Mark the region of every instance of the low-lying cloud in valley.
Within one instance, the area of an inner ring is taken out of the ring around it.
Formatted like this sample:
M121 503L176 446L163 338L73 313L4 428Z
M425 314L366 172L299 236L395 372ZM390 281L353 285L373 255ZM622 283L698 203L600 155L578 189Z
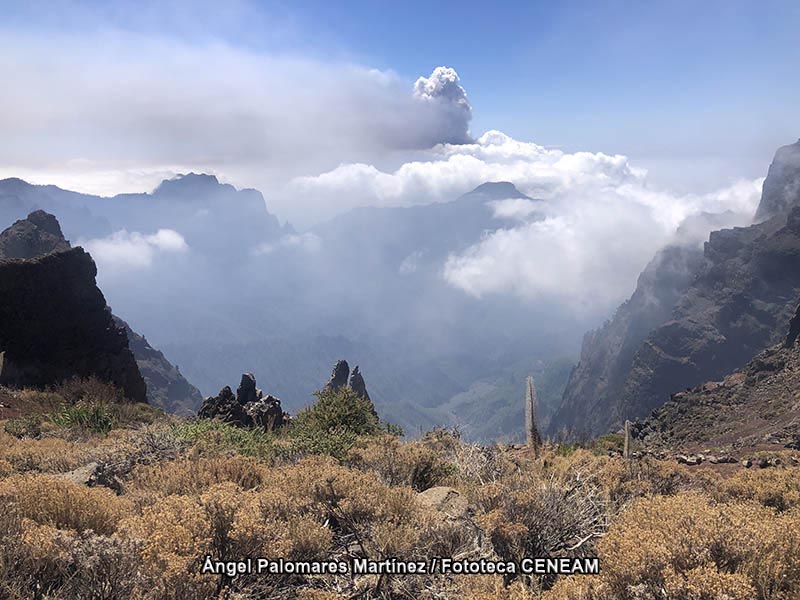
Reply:
M132 268L136 269L150 267L158 257L164 254L182 253L188 251L188 246L180 233L171 229L160 229L152 234L143 234L139 232L118 231L107 237L79 241L79 244L86 248L98 264L101 270L113 272L121 269Z
M750 221L758 201L763 180L739 181L714 193L681 195L650 185L646 170L635 167L626 156L584 152L570 153L516 140L500 132L490 131L468 144L441 144L429 151L425 159L406 163L392 171L383 171L369 164L347 164L317 176L296 178L287 187L298 201L341 206L342 199L354 206L373 204L403 206L448 201L486 181L508 181L536 201L516 198L490 203L498 222L496 230L491 230L466 251L452 254L443 266L442 276L455 287L475 296L509 293L526 298L555 297L565 300L574 308L605 311L630 294L640 270L660 247L671 241L682 221L697 214L733 212L739 225ZM711 229L695 233L698 243Z

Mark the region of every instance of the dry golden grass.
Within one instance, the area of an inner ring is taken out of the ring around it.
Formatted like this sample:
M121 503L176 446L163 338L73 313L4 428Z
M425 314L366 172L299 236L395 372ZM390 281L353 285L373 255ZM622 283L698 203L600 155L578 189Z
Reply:
M64 429L33 437L13 436L0 429L0 599L23 600L34 588L41 599L192 600L197 598L337 600L343 598L509 600L784 600L800 598L800 468L741 469L731 476L689 470L671 462L648 459L629 461L578 449L550 447L539 458L526 451L472 445L447 430L437 430L408 444L386 434L364 436L338 457L280 453L284 440L229 431L224 426L200 422L176 427L167 419L155 424L118 427L106 434ZM601 575L505 579L499 576L243 576L235 578L200 574L200 564L207 553L220 560L262 556L303 560L344 560L354 556L424 560L436 555L517 560L525 556L600 556ZM438 485L454 486L471 505L469 516L450 517L427 507L417 499L419 491ZM119 484L111 489L78 485L57 474L99 461ZM78 385L58 393L85 400L108 393L103 388ZM30 396L25 402L44 406L53 399ZM209 433L225 439L226 443L208 444Z

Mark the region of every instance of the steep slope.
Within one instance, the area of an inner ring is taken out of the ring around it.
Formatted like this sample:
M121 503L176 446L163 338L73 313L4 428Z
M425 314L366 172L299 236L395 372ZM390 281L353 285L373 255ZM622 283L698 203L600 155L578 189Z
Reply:
M96 267L90 256L81 247L29 259L0 260L0 347L3 359L0 368L0 383L17 386L43 386L57 383L74 376L94 376L117 385L129 400L146 403L145 383L139 372L124 331L115 326L103 296L95 283Z
M796 143L779 148L769 169L767 178L764 184L762 198L755 216L756 221L761 221L784 214L797 204L797 199L800 195L800 139Z
M717 382L708 382L689 390L674 394L671 399L635 428L639 438L652 447L665 447L676 450L693 451L704 449L728 451L746 448L790 447L800 449L800 345L800 305L791 321L788 334L782 342L761 353L743 367Z
M599 434L621 424L624 419L644 416L664 402L674 392L710 379L717 379L745 363L782 336L781 325L792 312L800 290L800 201L800 170L791 168L799 145L779 149L771 167L757 215L775 215L753 226L713 231L704 246L702 258L685 262L687 269L677 281L677 287L668 284L675 280L671 270L653 270L657 282L665 281L673 292L659 297L655 310L642 312L634 298L621 308L613 321L598 333L587 335L581 360L570 379L552 429L566 428L574 435ZM630 327L630 312L647 315L636 327Z
M153 348L147 341L145 337L133 331L127 323L118 317L114 317L115 324L126 332L131 350L135 357L139 370L147 385L147 395L149 403L163 409L168 412L187 415L194 413L198 410L203 401L203 396L197 388L187 381L177 368L168 361L162 352Z
M658 252L639 277L636 290L629 300L620 306L613 317L600 329L587 333L583 341L580 360L571 373L561 402L549 428L553 432L564 430L578 434L598 433L598 429L592 430L590 424L606 425L608 407L620 393L630 372L635 355L651 331L668 320L681 294L685 292L702 261L702 251L694 246L670 246Z
M140 371L147 385L147 398L150 403L171 412L187 413L196 410L202 401L201 393L186 380L166 359L162 353L152 348L143 337L136 333L123 321L112 315L116 327L122 329L127 335L130 349L133 353ZM39 210L32 213L26 218L18 221L0 234L0 259L30 259L70 249L70 244L64 237L57 219L51 214Z

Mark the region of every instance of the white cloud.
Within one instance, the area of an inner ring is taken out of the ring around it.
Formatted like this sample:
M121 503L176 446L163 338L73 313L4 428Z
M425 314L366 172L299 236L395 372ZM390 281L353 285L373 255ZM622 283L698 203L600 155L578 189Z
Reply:
M722 190L707 194L678 194L650 185L646 171L631 164L626 156L584 152L568 153L516 140L500 132L490 131L468 145L443 144L428 152L424 160L409 161L393 171L383 171L369 164L345 164L318 176L296 178L289 187L298 200L316 203L313 210L321 212L326 201L341 210L343 200L352 205L408 205L450 200L487 181L511 181L525 194L545 202L511 199L491 203L495 217L518 220L520 224L491 233L463 253L449 257L442 274L449 283L477 297L501 292L530 297L554 296L580 306L613 305L630 293L640 272L659 247L669 241L683 221L694 214L733 211L741 222L753 214L760 194L762 180L737 182Z
M267 191L293 175L328 170L342 161L376 160L395 152L428 148L438 143L465 141L471 110L453 69L434 69L429 92L415 94L413 83L392 73L342 61L307 58L236 47L216 41L189 41L110 29L69 34L0 28L0 79L10 83L0 95L0 126L4 141L0 150L0 162L6 170L46 183L67 182L78 191L109 194L124 191L149 191L153 173L199 171L221 173L226 180Z
M79 242L92 256L101 268L119 269L124 268L134 268L138 269L150 267L159 255L173 253L182 253L188 250L188 246L180 233L170 229L159 229L156 233L147 235L137 232L129 232L125 230L120 230L105 238L98 238Z

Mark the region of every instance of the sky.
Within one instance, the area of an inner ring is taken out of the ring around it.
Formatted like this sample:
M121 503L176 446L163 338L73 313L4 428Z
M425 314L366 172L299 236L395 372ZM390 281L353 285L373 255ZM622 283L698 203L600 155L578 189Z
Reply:
M584 152L625 157L633 170L647 171L647 185L679 195L706 194L763 176L775 149L800 137L800 51L796 45L800 8L796 1L542 2L227 2L0 2L0 75L5 83L0 103L0 174L104 195L153 189L160 179L190 170L211 171L227 182L264 191L269 209L302 229L360 204L437 202L466 191L473 181L450 172L443 181L408 187L408 194L378 192L375 185L341 187L341 173L365 181L371 169L390 176L443 160L440 145L473 141L496 130L516 141L570 154ZM337 183L327 193L312 182L326 174ZM422 76L430 83L428 93L415 82ZM487 169L492 176L503 177L503 169Z

